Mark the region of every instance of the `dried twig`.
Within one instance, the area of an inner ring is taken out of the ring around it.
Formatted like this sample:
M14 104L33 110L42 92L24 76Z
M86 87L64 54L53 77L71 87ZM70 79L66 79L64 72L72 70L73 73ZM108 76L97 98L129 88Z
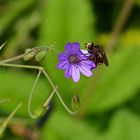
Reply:
M122 30L126 23L133 8L134 2L134 0L126 0L124 3L123 7L122 5L122 10L121 10L115 25L114 24L114 28L112 32L110 41L109 42L107 47L107 51L110 52L115 48L118 41L118 38Z

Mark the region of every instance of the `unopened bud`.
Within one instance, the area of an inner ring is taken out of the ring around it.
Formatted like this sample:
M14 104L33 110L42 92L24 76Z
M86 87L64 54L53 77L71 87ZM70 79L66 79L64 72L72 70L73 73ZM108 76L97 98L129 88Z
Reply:
M25 50L25 53L23 57L24 61L27 61L31 59L37 54L37 50L35 49L31 49L29 48Z
M78 110L80 105L80 101L78 95L74 95L72 98L71 104L73 109L76 110Z
M36 112L34 112L36 117L40 117L43 116L46 111L46 110L43 106L39 106L35 111Z
M36 61L38 62L44 59L46 55L46 51L44 50L42 51L40 51L35 57Z
M27 48L26 50L25 48L25 54L29 53L33 50L31 48Z

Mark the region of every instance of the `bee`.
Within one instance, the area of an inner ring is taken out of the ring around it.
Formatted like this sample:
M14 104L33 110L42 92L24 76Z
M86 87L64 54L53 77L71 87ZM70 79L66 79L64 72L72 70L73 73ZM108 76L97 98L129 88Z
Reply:
M104 48L100 45L94 45L93 42L88 42L90 43L86 43L85 46L86 47L89 54L88 59L93 61L94 62L96 66L104 63L106 66L109 66L108 60L105 52L103 49Z

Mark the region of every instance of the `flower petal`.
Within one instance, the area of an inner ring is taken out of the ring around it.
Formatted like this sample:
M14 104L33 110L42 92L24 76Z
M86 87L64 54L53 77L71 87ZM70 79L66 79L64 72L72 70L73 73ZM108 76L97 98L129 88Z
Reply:
M90 55L88 51L86 50L81 49L82 53L88 56Z
M79 54L78 57L81 61L87 61L88 58L89 57L82 54Z
M72 44L70 42L66 44L65 47L65 51L67 55L73 54L72 53Z
M79 69L77 65L72 65L72 78L74 82L78 82L80 78L80 73Z
M66 78L70 78L70 77L72 73L72 68L70 64L68 63L66 68L65 73Z
M82 65L78 67L80 68L79 69L82 74L88 77L92 76L92 74L91 70L83 65Z
M58 59L61 60L67 60L68 58L66 54L65 53L61 53L58 55Z
M78 52L79 50L80 52L80 44L78 42L74 42L73 44L72 42L72 51L74 54Z
M82 65L90 69L92 68L92 69L96 68L96 67L95 63L91 60L85 60L87 61L82 61L81 60L80 65Z
M68 63L68 61L60 61L57 65L58 69L60 69L61 70L66 68Z
M80 44L77 42L73 42L75 43L67 43L65 46L65 51L67 55L72 54L74 54L78 52L79 50L80 52Z

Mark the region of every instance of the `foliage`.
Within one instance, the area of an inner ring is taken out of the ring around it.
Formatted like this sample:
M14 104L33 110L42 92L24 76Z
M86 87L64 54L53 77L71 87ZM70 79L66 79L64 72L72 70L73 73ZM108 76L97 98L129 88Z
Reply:
M109 63L109 67L101 65L97 71L94 71L94 76L91 78L87 78L83 76L77 84L73 83L71 79L66 79L62 71L59 71L56 67L57 61L57 51L51 51L47 52L46 57L42 62L35 62L33 59L28 62L20 61L20 63L25 64L40 65L44 66L52 79L57 86L63 98L67 105L70 105L71 97L76 93L80 98L81 105L79 113L75 116L70 116L62 107L56 97L53 101L54 105L53 112L50 113L50 118L40 126L39 124L43 119L33 121L30 119L28 124L29 116L27 110L27 105L30 91L35 79L36 71L32 70L14 69L3 67L0 68L0 100L9 99L11 100L6 103L0 104L0 119L4 118L5 120L19 102L23 103L21 108L16 113L16 118L20 119L24 118L28 129L28 125L37 128L40 133L40 139L61 140L65 139L74 140L93 140L139 140L140 136L139 132L140 126L140 78L139 74L140 70L140 63L139 59L140 53L140 45L139 36L140 32L139 19L140 9L139 4L139 0L135 1L133 9L127 20L127 22L118 39L118 43L112 52L107 52ZM0 2L0 43L2 44L7 41L5 46L1 50L1 59L9 58L23 52L26 48L48 46L53 45L54 48L59 51L63 51L66 43L75 41L80 42L82 48L84 48L84 43L91 41L101 44L106 47L109 40L118 15L121 13L122 2L118 1L112 1L72 0L68 1L64 0L41 0L37 1L29 0L4 0ZM48 97L52 90L48 82L42 77L41 77L35 91L32 103L33 110L44 102L44 100ZM13 129L9 131L5 131L3 139L21 139L26 136L13 133ZM10 130L10 125L7 126Z

